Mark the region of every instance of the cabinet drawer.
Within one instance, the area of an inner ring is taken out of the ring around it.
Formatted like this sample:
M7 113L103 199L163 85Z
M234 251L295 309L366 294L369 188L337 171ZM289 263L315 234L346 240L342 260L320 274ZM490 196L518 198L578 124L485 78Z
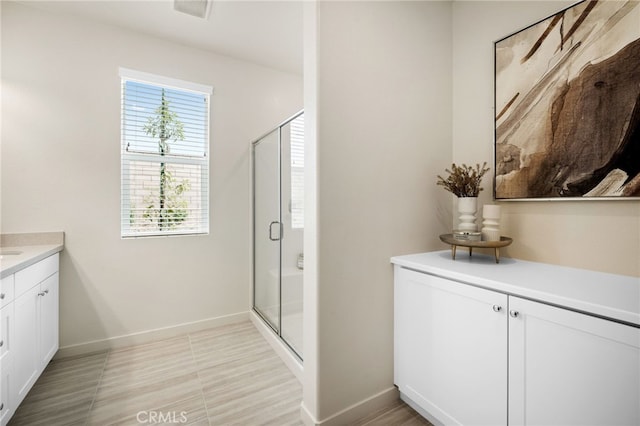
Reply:
M58 267L59 256L57 253L44 259L20 271L15 274L15 296L16 298L51 275L58 271Z
M0 280L0 307L3 307L10 302L13 301L14 295L14 275L10 275Z

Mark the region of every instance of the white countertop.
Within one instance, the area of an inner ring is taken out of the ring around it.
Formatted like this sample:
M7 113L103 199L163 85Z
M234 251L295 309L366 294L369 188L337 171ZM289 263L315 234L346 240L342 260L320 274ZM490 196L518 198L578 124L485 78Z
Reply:
M470 258L465 251L458 251L455 261L451 257L451 252L448 250L393 257L390 261L397 265L512 295L539 301L635 325L640 327L640 277L625 276L508 258L501 258L497 265L494 257L475 253Z
M0 248L0 279L15 273L49 256L61 251L63 248L63 244L43 244L41 245L19 246L5 246ZM6 251L17 251L22 253L16 255L2 255L1 253Z
M51 255L63 250L64 244L64 232L60 231L53 232L25 233L4 234L0 234L0 279L13 274ZM20 252L20 254L2 254L2 252Z

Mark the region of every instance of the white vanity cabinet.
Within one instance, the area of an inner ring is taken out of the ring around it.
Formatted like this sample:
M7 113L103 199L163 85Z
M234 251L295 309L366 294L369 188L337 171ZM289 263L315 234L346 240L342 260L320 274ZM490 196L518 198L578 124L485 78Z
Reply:
M58 349L58 269L59 255L55 254L36 263L20 271L15 274L14 331L14 371L12 385L17 405L21 402Z
M394 309L394 378L403 399L434 423L486 425L604 425L640 425L640 321L626 321L640 318L640 279L594 273L595 283L584 281L589 274L559 267L533 267L541 265L507 259L497 265L479 256L459 261L436 252L395 258ZM537 283L555 269L561 281ZM578 275L576 288L569 288L574 273ZM606 306L598 306L596 301L608 298ZM605 294L617 291L623 294L611 298ZM596 292L599 286L609 286L603 293ZM583 311L583 306L592 306L595 312ZM519 278L519 286L508 283ZM614 312L619 318L602 315ZM546 292L555 288L556 294Z
M3 425L7 424L14 411L14 404L12 400L12 394L10 386L12 377L13 355L12 351L14 331L14 307L13 303L14 283L14 276L10 275L0 280L0 385L0 424Z
M0 376L2 381L0 387L0 425L6 424L54 355L58 348L58 320L59 316L58 297L59 255L56 253L2 279L2 289L10 283L12 299L1 308L1 339L3 343L0 347Z

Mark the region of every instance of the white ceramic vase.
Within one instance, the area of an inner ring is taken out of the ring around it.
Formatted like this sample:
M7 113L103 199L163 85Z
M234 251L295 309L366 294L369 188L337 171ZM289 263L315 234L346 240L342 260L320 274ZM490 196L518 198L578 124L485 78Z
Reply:
M476 219L477 205L477 197L459 197L458 202L459 224L457 229L461 231L477 231Z
M483 227L481 231L483 241L500 241L500 216L501 212L500 210L500 206L496 205L489 205L483 205Z

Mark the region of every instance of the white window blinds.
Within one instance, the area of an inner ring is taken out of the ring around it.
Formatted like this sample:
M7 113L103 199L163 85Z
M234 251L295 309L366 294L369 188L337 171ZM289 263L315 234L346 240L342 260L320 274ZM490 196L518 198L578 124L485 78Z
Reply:
M121 233L122 237L152 236L209 233L208 201L209 183L209 99L213 89L209 87L125 69L121 69L120 74L122 81L121 136Z
M304 228L304 114L303 114L291 121L290 131L291 151L291 206L292 228Z

